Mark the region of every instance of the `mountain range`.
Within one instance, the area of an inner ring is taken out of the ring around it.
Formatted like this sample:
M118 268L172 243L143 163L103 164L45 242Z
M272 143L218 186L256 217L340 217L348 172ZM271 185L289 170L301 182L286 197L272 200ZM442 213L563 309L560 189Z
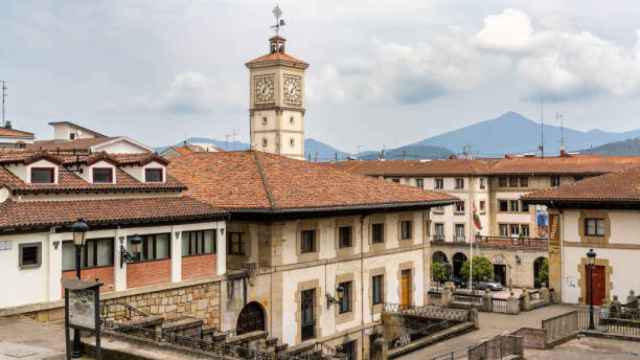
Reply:
M359 154L350 154L333 146L312 138L305 139L305 158L312 161L328 161L353 157L369 160L379 158L383 152L385 159L442 159L465 151L474 155L500 157L506 154L537 153L539 147L542 129L544 136L544 150L547 155L559 154L562 134L564 131L565 148L570 151L608 155L640 155L640 129L623 132L610 132L597 129L586 131L577 130L546 123L541 127L540 123L515 112L506 112L496 118L477 122L470 125L421 140L411 144L389 149L366 151ZM201 143L212 144L225 150L249 150L249 144L242 142L229 142L199 137L193 137L185 140L190 143ZM161 151L164 147L156 150Z

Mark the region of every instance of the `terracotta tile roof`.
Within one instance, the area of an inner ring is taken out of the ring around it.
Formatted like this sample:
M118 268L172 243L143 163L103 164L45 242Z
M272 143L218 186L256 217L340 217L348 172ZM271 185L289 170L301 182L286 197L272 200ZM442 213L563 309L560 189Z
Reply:
M0 127L0 137L9 137L27 139L31 139L35 138L33 133L19 130L6 128L7 127Z
M250 68L250 67L261 64L281 64L290 65L303 68L308 68L309 64L290 55L286 53L280 52L276 52L267 54L252 60L246 63L245 65Z
M183 196L180 197L146 198L124 199L66 201L33 201L17 202L8 200L0 205L0 231L6 231L24 228L59 226L68 225L80 218L84 218L90 226L113 225L133 223L138 224L146 222L150 223L184 221L198 219L212 219L221 217L225 214L223 210L216 209L192 198Z
M169 166L169 172L189 188L188 193L192 196L219 208L236 209L260 209L272 211L314 209L335 209L400 206L405 205L428 206L432 204L451 203L458 199L446 194L425 191L412 187L390 183L349 173L322 165L254 151L232 152L194 153L177 158Z
M625 171L607 174L582 180L577 182L543 190L534 192L523 196L522 199L534 203L538 202L543 203L547 203L552 201L561 202L574 202L578 203L585 202L605 203L628 202L640 203L640 168L636 167Z
M165 165L169 164L169 160L160 156L156 154L150 153L142 153L140 154L109 154L109 157L113 159L123 166L130 165L138 165L140 166L145 165L153 161L155 161Z
M38 150L57 151L55 150L65 151L76 150L87 151L94 146L115 139L115 137L98 137L94 138L82 138L71 140L42 140L36 141L32 144L27 144L27 149L32 150Z
M499 159L476 159L472 160L460 159L437 160L427 161L380 160L368 161L343 161L331 165L337 168L362 175L391 177L394 176L456 176L483 175L487 176L528 174L533 175L599 175L623 170L640 165L640 157L624 156L575 155L571 156L541 158L537 157L514 157Z

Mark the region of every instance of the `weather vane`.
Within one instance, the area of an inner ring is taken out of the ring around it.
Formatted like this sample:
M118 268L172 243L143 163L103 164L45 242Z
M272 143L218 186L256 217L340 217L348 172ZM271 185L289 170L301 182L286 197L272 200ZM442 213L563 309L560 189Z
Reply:
M282 12L278 5L276 5L273 10L272 12L275 18L276 22L276 24L271 26L271 28L275 30L276 36L280 36L279 35L280 28L286 25L284 19L281 19L282 15Z

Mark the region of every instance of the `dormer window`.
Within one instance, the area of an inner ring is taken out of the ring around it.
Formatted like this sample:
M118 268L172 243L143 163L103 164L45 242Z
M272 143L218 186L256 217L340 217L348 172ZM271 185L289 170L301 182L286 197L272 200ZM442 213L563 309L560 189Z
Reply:
M75 140L76 138L76 134L74 133L70 133L69 135L69 139L71 140Z
M146 169L145 170L145 181L148 182L163 182L163 169L159 168L148 168Z
M55 168L32 167L31 170L31 183L42 184L50 184L55 183Z
M106 167L108 168L94 168L92 169L93 175L93 183L113 183L114 176L113 175L113 170L114 169Z

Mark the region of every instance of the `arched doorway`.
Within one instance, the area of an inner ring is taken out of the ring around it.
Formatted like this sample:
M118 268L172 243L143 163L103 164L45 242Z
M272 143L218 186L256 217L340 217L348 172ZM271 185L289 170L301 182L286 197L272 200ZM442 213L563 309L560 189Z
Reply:
M534 286L536 288L541 288L544 284L548 285L548 277L549 271L548 266L548 262L547 258L543 257L537 257L533 264Z
M266 330L265 313L261 305L257 302L250 302L243 308L238 317L236 328L237 335L241 335L247 333L255 331L262 331Z
M446 254L441 251L436 251L432 256L432 261L434 262L447 263L448 261Z
M463 264L467 261L467 257L465 254L461 253L455 253L452 259L453 266L453 270L454 282L456 279L462 279L461 272Z

